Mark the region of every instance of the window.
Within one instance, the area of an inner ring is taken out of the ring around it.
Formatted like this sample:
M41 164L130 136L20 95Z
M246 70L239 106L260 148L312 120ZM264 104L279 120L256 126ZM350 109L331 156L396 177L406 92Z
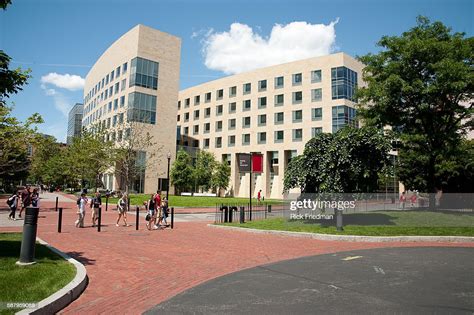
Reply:
M261 91L266 91L267 89L267 80L262 80L258 82L258 90Z
M117 115L114 115L113 117L113 121L112 126L115 127L117 123Z
M111 126L111 118L108 118L107 121L107 128L110 128Z
M181 121L180 120L180 115L178 113L177 118L177 122Z
M218 116L222 115L223 111L223 105L218 105L216 108L216 116Z
M109 82L109 74L106 75L105 85L107 85Z
M222 121L217 121L215 125L215 131L218 132L222 131L223 124Z
M114 106L114 110L118 110L118 99L115 99L114 101L114 105L113 108Z
M356 102L355 93L357 86L357 72L351 70L345 67L331 68L332 99L346 99Z
M300 85L301 85L302 81L302 73L296 73L298 74L293 74L292 77L292 82L293 86Z
M139 122L151 124L156 124L156 103L157 97L153 95L150 95L138 92L133 92L129 94L128 100L128 104L127 121L132 122Z
M223 97L223 89L218 89L220 90L217 90L216 96L216 100L221 100Z
M121 91L125 90L126 86L126 79L123 79L121 85Z
M283 124L284 122L284 112L278 112L274 114L274 124Z
M184 122L188 122L189 120L189 113L185 113L184 116Z
M115 71L113 70L110 75L110 81L113 81L114 79L114 75Z
M123 138L123 131L121 130L119 130L117 136L117 141L121 142Z
M228 122L228 129L231 130L235 129L236 127L236 120L234 117L233 119L229 119Z
M243 103L243 111L249 111L251 108L251 100L244 100Z
M322 100L322 89L320 88L316 89L312 89L311 92L312 98L312 102L318 102Z
M247 94L251 93L251 83L246 83L244 84L243 85L243 93L244 95Z
M301 129L293 129L292 132L293 137L292 138L294 142L301 141L302 139L303 134L303 130Z
M205 94L205 101L206 103L211 101L211 92L209 92Z
M186 98L188 99L185 99L185 108L186 108L190 106L190 98Z
M280 131L275 131L274 134L274 142L276 143L280 143L284 141L284 131L282 130L278 130Z
M293 104L298 104L302 103L302 91L296 91L298 92L293 92Z
M230 135L232 136L228 136L228 147L232 147L235 146L235 135Z
M250 143L250 134L243 134L242 137L242 145L249 145Z
M341 129L347 125L358 127L358 124L356 120L356 116L357 110L353 108L343 105L339 106L332 106L332 132L334 133Z
M222 146L222 137L216 137L215 140L215 147L217 148L221 148Z
M200 115L199 110L195 110L194 113L194 120L198 120L199 118L199 113Z
M108 105L108 112L111 112L112 110L112 102L109 102Z
M235 86L231 87L229 89L229 97L235 97L237 93L237 87Z
M125 96L121 96L120 99L120 107L123 107L125 104Z
M211 108L209 107L207 108L205 108L205 118L206 118L210 117L211 113Z
M278 77L276 77L275 80L275 89L279 88L283 88L284 86L284 77L282 76Z
M184 127L183 132L184 135L188 135L189 133L189 127Z
M315 121L321 121L322 119L322 108L312 108L312 120Z
M119 83L118 81L115 85L115 89L114 92L116 95L119 91Z
M266 108L267 102L267 97L260 97L258 100L258 108Z
M312 130L312 137L314 137L318 134L322 133L322 127L313 127Z
M265 144L266 142L266 132L259 132L257 135L257 140L258 144Z
M115 73L116 71L116 76L119 77L121 73L121 67L119 66L117 67Z
M266 124L267 119L265 118L267 118L266 114L261 114L263 115L259 115L258 118L258 126L265 126Z
M195 96L194 99L194 105L199 105L200 103L200 96L198 95L199 96Z
M321 74L321 70L315 70L311 72L311 82L313 83L317 83L321 82L322 78Z
M178 101L178 105L177 103L178 107L177 105L179 111L181 108L181 101Z
M277 94L279 95L275 95L275 106L282 106L284 103L284 94Z
M128 65L126 61L122 66L123 72L124 73L126 73L128 68Z
M153 61L138 57L132 59L131 64L130 82L130 86L138 86L152 89L157 90L158 82L158 70L159 66L158 62Z
M108 89L106 89L105 92L104 99L107 99L108 97Z
M235 113L236 111L236 103L234 102L230 103L229 104L229 113Z
M110 86L109 91L109 97L112 97L113 93L113 86Z
M124 120L124 113L120 113L119 116L119 124L123 124Z
M242 124L243 128L249 128L251 124L251 117L249 116L247 117L243 117L242 120Z
M199 132L199 125L194 125L193 128L193 135L197 135Z
M205 123L204 126L204 133L209 133L210 131L210 123Z
M208 138L204 139L203 144L203 148L209 148L210 144L210 140L211 139Z
M302 121L302 110L297 110L292 112L293 116L293 123L298 123Z

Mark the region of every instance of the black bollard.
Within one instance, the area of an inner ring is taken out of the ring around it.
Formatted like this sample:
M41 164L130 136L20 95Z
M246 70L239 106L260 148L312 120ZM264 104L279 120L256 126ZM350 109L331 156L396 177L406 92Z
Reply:
M271 205L266 206L268 207L268 213L271 213L272 207Z
M240 224L246 223L245 222L245 207L241 206L240 209Z
M106 198L106 209L105 209L107 213L108 209L108 201L109 197L107 195Z
M58 233L61 233L62 225L62 214L63 208L61 207L60 209L59 207L58 223Z
M98 232L101 232L101 207L99 207L98 210Z
M39 207L27 207L25 210L25 216L23 230L23 236L21 245L20 260L16 263L19 265L30 265L35 263L34 259L35 255L35 251L37 228L37 224L39 211Z
M55 210L56 211L58 211L58 197L56 197Z
M137 206L136 209L136 230L139 230L139 206Z
M171 229L175 228L174 227L174 207L171 207Z

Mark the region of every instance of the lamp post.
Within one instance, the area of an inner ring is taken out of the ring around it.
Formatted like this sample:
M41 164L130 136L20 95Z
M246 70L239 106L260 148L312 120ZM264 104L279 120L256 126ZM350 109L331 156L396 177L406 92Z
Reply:
M167 183L166 194L166 198L168 201L169 203L169 193L170 179L169 175L170 171L170 164L171 154L172 153L168 152L167 157L168 164L167 165Z

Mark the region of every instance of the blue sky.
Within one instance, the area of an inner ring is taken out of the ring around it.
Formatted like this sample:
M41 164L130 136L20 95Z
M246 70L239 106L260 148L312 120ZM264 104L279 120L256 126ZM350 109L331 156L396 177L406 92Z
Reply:
M205 56L202 51L203 36L211 29L216 33L228 32L232 23L245 24L263 39L268 39L275 24L287 25L295 21L326 25L339 19L334 26L335 38L331 51L343 51L354 56L377 51L376 42L384 35L398 35L413 26L417 15L426 15L432 20L439 20L457 31L466 32L469 37L473 34L473 0L394 1L372 0L351 1L333 0L320 1L278 0L274 1L254 0L250 1L226 0L193 1L187 0L146 1L106 0L14 0L5 12L0 12L0 48L6 51L13 59L12 67L31 68L33 77L23 91L8 100L15 104L14 115L22 119L38 111L46 121L39 129L64 142L67 125L64 106L71 107L74 103L82 101L82 89L71 90L54 87L58 94L50 95L40 79L50 73L77 75L84 78L95 61L109 45L135 25L140 23L172 34L182 39L180 89L227 75L223 71L208 68L205 64Z

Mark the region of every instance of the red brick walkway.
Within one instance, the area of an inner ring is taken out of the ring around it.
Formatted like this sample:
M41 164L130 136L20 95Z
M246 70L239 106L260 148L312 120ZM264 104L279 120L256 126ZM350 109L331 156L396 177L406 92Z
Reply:
M144 220L140 222L141 226L139 231L135 231L135 227L115 227L116 211L103 212L103 226L101 234L91 227L78 229L73 226L75 216L75 203L68 203L63 215L63 233L57 234L57 213L50 210L42 211L40 215L38 236L57 248L82 262L86 266L89 278L89 285L84 293L63 311L64 314L86 313L91 314L109 313L118 314L138 314L183 291L206 281L229 273L263 264L305 256L359 249L376 248L392 246L465 246L474 247L472 243L465 244L437 243L366 243L323 241L272 235L257 234L209 228L205 223L178 223L173 230L150 231L144 230ZM135 224L135 216L129 214L129 223ZM86 223L90 226L90 209L86 215ZM53 207L52 203L45 202L42 207ZM0 232L14 229L0 228Z

